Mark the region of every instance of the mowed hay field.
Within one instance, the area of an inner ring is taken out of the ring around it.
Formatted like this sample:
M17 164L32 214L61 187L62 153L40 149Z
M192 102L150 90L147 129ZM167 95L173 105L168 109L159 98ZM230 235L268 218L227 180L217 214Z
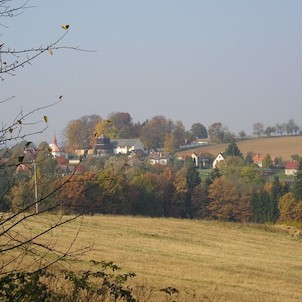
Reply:
M291 160L291 155L297 154L302 156L302 135L298 136L292 136L272 137L252 139L249 139L236 142L241 152L244 156L250 151L255 153L264 154L269 154L273 156L281 157L285 162ZM228 144L215 144L206 146L194 149L195 152L207 152L212 154L215 156L221 152L225 151ZM183 151L178 154L187 153L189 151Z
M81 261L73 261L74 268L78 270L88 268L89 260L104 261L112 261L123 269L123 272L134 271L137 276L131 281L131 285L143 285L149 288L154 287L158 289L170 286L180 290L180 295L175 301L302 301L302 236L293 236L278 230L279 226L258 226L221 222L156 218L108 216L88 216L62 227L57 231L51 234L58 248L67 248L78 230L80 231L72 249L80 249L92 244L92 250L80 256ZM53 219L48 216L41 216L37 222L31 224L31 230L43 223L48 223ZM162 301L158 299L144 298L139 301Z

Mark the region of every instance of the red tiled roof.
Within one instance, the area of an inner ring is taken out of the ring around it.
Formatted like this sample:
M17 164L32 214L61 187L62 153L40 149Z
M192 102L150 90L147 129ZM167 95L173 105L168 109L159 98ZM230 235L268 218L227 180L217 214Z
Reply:
M262 154L256 154L252 157L252 161L255 163L262 163L262 160L263 162L265 156Z
M293 169L298 170L299 168L299 164L300 166L299 162L295 161L291 161L293 162L287 162L285 166L285 169Z

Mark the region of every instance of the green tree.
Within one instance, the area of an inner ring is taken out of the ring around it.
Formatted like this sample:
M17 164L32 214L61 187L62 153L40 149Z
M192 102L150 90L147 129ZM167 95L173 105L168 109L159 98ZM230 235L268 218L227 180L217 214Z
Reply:
M256 185L262 183L263 179L261 177L261 171L259 166L254 164L247 164L241 168L240 177L243 183Z
M207 130L203 124L199 123L195 123L193 124L192 125L190 130L191 134L191 135L194 139L207 138L208 136Z
M298 172L295 174L294 178L294 182L293 186L292 191L294 194L296 199L298 200L302 200L302 161L300 161Z
M258 123L253 124L253 134L254 134L258 137L259 137L263 134L264 130L264 125L262 123L258 122Z
M173 133L175 141L175 147L178 148L180 147L178 146L184 145L186 140L186 131L184 126L182 122L180 121L176 121Z
M272 199L269 193L265 190L262 189L257 192L254 191L252 197L252 209L253 207L252 221L258 223L274 222L276 217L275 218L274 211L275 209L271 207L271 203Z
M235 140L232 140L228 145L224 153L227 156L234 156L243 157L241 152L237 144L236 144Z
M218 122L217 123L213 123L213 124L209 126L208 130L208 134L211 141L218 143L220 143L224 142L226 129L222 124L223 123Z
M201 182L200 184L193 189L192 196L191 195L192 203L192 218L203 219L207 219L210 215L208 207L210 203L210 200L208 196L208 191L209 185L205 182Z
M37 154L35 155L36 159L38 175L41 176L43 175L48 177L52 177L54 176L57 165L57 161L53 157L51 153L50 154L49 146L47 142L43 142L41 143L40 143L37 149Z
M262 165L263 168L271 168L273 167L273 163L270 155L268 154L267 153L263 160Z
M131 181L131 183L135 188L138 194L137 199L133 202L133 206L134 214L143 215L154 217L159 216L164 216L164 210L162 194L164 192L160 189L163 178L156 174L152 173L148 173L140 175L134 176Z

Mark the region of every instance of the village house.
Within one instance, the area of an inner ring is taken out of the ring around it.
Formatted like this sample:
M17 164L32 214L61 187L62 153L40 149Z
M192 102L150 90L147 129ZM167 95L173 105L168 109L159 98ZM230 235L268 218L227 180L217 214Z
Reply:
M142 142L138 138L132 139L115 139L111 140L110 138L106 137L102 135L96 139L96 143L93 152L94 155L99 157L100 156L123 154L125 154L126 155L135 150L139 150L144 151L144 146Z
M133 138L135 139L115 139L111 140L111 143L113 147L113 153L116 154L128 154L132 151L137 150L144 150L144 146L142 142L137 138Z
M296 174L296 172L297 174L300 166L300 163L296 161L290 161L292 162L287 162L285 165L285 175L290 176L292 176Z
M102 135L96 139L96 143L93 150L93 154L98 157L103 156L109 155L113 155L113 147L111 143L110 138L106 137L103 135Z
M213 162L213 169L218 168L219 164L219 162L224 161L225 159L225 157L223 153L221 153L223 152L219 153L216 157Z
M259 167L263 167L263 162L266 156L267 155L257 153L253 155L252 160L253 163L258 165ZM271 156L272 163L273 167L277 166L278 162L278 158L275 156Z
M196 152L192 152L191 156L192 160L196 167L203 168L209 167L210 163L210 159L208 158L203 154L202 153L198 154Z
M149 156L147 158L148 163L152 165L158 165L156 164L163 165L168 165L168 164L173 162L174 158L172 154L168 152L161 152L151 151Z

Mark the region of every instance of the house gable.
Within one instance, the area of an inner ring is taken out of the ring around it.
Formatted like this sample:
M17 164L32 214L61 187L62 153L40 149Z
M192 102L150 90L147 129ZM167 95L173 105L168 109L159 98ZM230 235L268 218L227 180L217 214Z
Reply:
M296 161L291 161L293 162L287 162L285 165L285 175L291 176L289 175L294 175L298 172L300 167L300 163Z
M147 157L147 162L148 160L149 164L154 165L158 164L161 165L166 165L170 163L174 160L174 158L172 154L168 152L153 152Z
M114 155L115 154L127 154L131 151L136 150L144 150L144 146L140 139L115 139L111 141L113 148Z
M213 169L217 168L218 166L218 164L220 161L224 161L225 159L225 157L223 153L219 153L215 159L214 158L213 165Z

